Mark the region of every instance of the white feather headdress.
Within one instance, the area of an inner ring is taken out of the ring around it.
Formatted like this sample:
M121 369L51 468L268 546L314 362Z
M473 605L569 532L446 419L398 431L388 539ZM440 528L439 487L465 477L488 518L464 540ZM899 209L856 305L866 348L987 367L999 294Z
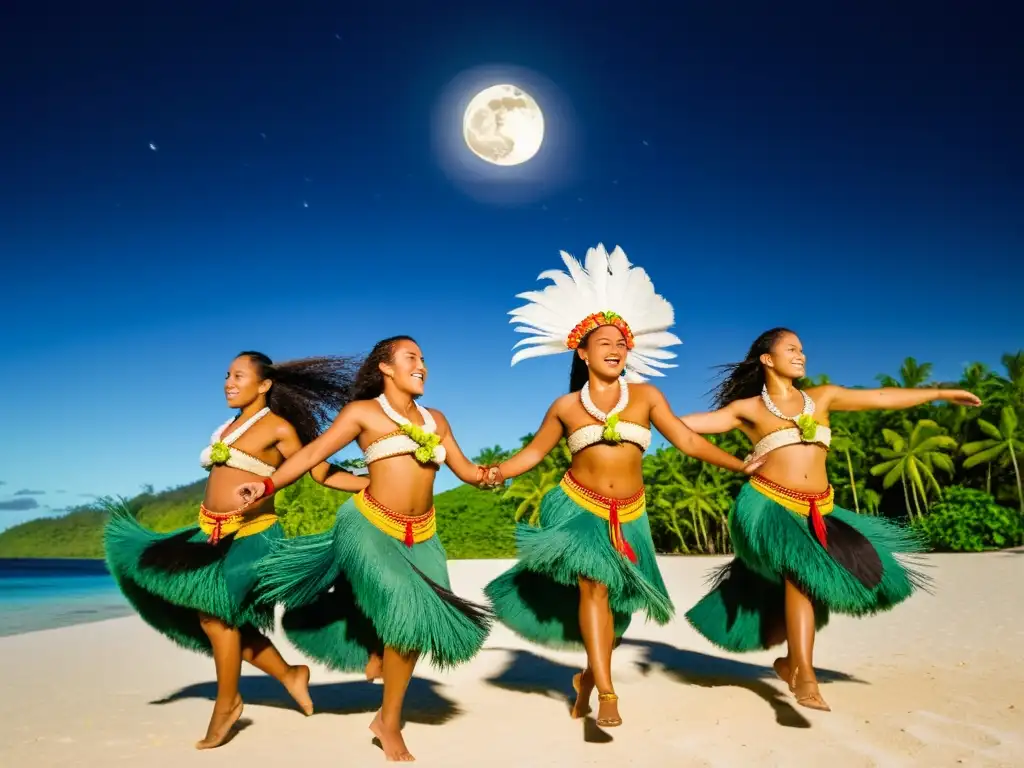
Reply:
M568 271L548 270L538 275L538 280L549 279L553 283L540 290L516 294L530 303L509 312L517 332L533 334L514 345L519 349L512 358L511 365L525 359L575 350L586 334L602 325L614 325L622 330L630 350L625 369L626 381L641 382L648 376L664 376L659 369L677 367L668 361L676 356L665 347L681 344L681 339L666 330L674 324L673 306L655 291L651 279L643 269L632 266L622 249L618 246L609 254L600 243L596 248L588 249L584 265L562 250L561 255Z

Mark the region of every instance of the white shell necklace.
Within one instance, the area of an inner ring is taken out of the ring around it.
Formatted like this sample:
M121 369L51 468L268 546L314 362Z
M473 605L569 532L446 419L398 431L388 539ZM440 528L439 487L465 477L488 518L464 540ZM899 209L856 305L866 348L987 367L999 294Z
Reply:
M609 419L615 417L627 407L629 400L628 384L621 379L619 380L620 394L618 401L609 413L605 413L596 407L590 396L590 392L589 381L584 385L580 393L581 403L587 413L600 422L604 424L608 423Z
M762 389L761 398L768 411L778 418L791 421L797 423L803 417L808 417L813 416L815 409L814 401L803 391L799 390L804 402L802 412L794 416L788 416L782 413L772 400L765 385Z
M376 399L381 406L386 415L399 426L412 425L411 421L397 412L391 405L385 394L381 393ZM421 429L428 434L436 432L436 423L429 411L418 404L414 403L420 415L423 419L424 423Z
M422 464L432 462L440 466L446 462L446 450L436 433L437 424L429 411L418 404L414 403L424 422L423 426L415 425L407 418L398 413L391 405L383 393L376 398L387 416L400 427L402 432L419 447L413 453L414 457Z

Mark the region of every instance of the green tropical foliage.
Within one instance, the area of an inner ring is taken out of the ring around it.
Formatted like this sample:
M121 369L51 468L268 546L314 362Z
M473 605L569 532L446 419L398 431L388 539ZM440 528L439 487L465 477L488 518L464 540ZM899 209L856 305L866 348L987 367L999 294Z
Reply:
M1012 405L1006 405L1001 409L999 428L984 419L977 419L977 426L987 438L963 445L963 452L968 456L963 465L969 468L983 463L986 467L986 491L990 493L991 479L991 467L995 462L1005 466L1009 464L1013 468L1021 514L1024 515L1024 500L1018 456L1024 453L1024 442L1018 432L1019 420L1016 411Z
M914 526L924 534L935 549L958 552L974 552L1011 547L1024 543L1024 519L1015 510L996 504L991 495L979 490L952 486L944 490L942 500L936 503L928 515L915 521Z
M879 376L880 384L899 387L938 386L969 389L984 401L980 409L933 403L899 412L833 413L834 441L828 464L838 503L856 512L910 520L941 550L968 551L1019 544L1024 511L1021 469L1024 441L1020 426L1024 411L1024 353L1004 354L1000 372L978 363L967 365L959 382L931 383L932 365L908 357L895 377ZM746 478L701 463L668 447L649 452L643 464L650 522L657 548L664 553L723 553L731 551L727 523L729 505ZM572 457L564 440L536 469L490 492L463 486L436 496L440 536L451 558L509 557L514 554L514 523L536 524L543 495L558 484ZM86 506L60 518L33 521L0 533L0 556L101 557L103 512ZM280 492L277 503L287 535L302 535L328 529L345 495L320 487L307 478ZM203 491L202 482L158 494L148 487L130 502L140 521L157 530L171 530L192 523ZM721 448L740 457L750 452L750 443L739 431L710 438ZM497 445L481 450L474 460L482 464L497 463L514 452ZM350 459L345 466L359 472L362 462ZM802 385L828 383L824 375ZM528 434L519 441L524 445L533 437Z
M450 558L512 557L514 553L514 529L506 509L501 506L494 494L468 486L461 486L434 498L440 536ZM30 521L0 533L0 557L103 558L102 532L107 516L97 505L80 508L62 517ZM275 497L275 505L287 536L294 536L318 533L331 527L338 507L351 495L320 486L307 476L296 483L281 490ZM194 524L205 486L206 479L158 494L149 489L127 502L141 524L159 532L167 532Z

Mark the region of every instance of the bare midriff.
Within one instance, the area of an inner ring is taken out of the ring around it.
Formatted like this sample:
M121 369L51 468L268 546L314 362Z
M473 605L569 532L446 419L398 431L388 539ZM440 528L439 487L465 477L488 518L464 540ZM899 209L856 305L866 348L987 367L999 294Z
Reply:
M203 504L210 511L219 514L226 514L239 509L242 505L236 493L238 486L247 483L263 481L263 477L235 468L222 465L217 465L211 468L205 490ZM270 498L262 498L244 510L243 519L249 519L274 512L274 499Z
M377 502L396 514L409 517L415 517L425 514L433 507L434 482L437 472L437 466L433 464L420 464L411 454L388 457L374 462L368 467L370 483L366 490Z
M573 458L571 468L574 477L581 485L598 494L611 498L629 498L644 487L642 466L643 452L638 446L628 443L622 443L617 445L596 444L579 451Z
M760 468L757 473L777 484L788 489L804 493L815 493L825 490L829 484L826 468L827 450L819 444L799 444L780 447L770 452L765 458L765 462Z

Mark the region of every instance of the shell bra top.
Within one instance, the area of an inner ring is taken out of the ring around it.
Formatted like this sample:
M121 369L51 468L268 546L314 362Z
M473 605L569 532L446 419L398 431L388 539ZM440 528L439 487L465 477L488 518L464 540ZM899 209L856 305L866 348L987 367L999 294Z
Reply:
M794 417L787 416L781 413L769 397L766 388L762 392L762 400L770 412L777 417L795 422L798 426L781 428L768 433L757 442L750 457L752 459L759 458L781 447L799 444L816 444L828 450L831 442L831 429L827 426L819 424L813 419L815 404L807 394L801 391L804 402L804 406L801 413Z
M225 437L222 437L223 432L235 419L230 419L218 428L211 437L210 445L203 449L200 456L200 465L209 471L215 465L229 466L263 477L270 477L275 471L274 467L249 454L232 446L250 427L271 411L268 407L264 407Z
M604 434L606 428L605 424L591 424L576 429L568 436L567 441L570 451L573 455L586 448L599 443L606 442ZM642 451L646 451L651 442L652 436L651 430L633 422L619 421L616 427L622 441L631 443L638 446Z
M367 466L382 459L400 455L412 455L422 464L432 463L439 467L445 463L446 451L440 444L436 422L428 410L416 403L416 407L424 423L422 427L415 425L395 411L382 393L376 400L381 406L387 416L398 425L399 429L385 435L372 442L364 451L364 461Z
M618 420L618 414L628 405L628 384L620 380L620 398L615 407L606 415L594 405L589 393L589 381L580 392L581 403L586 411L600 423L582 426L573 431L567 438L568 447L573 455L586 448L599 443L607 442L612 443L627 442L635 445L645 452L650 445L652 436L650 429L636 423Z

